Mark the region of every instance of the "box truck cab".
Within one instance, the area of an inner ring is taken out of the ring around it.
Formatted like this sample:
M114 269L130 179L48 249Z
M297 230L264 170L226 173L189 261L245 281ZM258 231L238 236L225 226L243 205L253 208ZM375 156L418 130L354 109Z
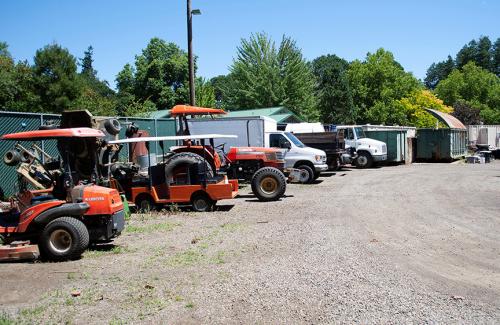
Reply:
M290 132L278 131L271 132L266 132L265 143L265 147L274 147L281 148L286 150L285 157L285 168L294 168L306 171L308 174L306 182L310 182L319 177L320 173L328 170L326 153L322 150L309 147L305 145L296 137Z
M344 138L346 149L348 146L355 148L357 153L357 157L353 163L360 168L368 168L372 166L374 162L387 161L387 148L386 143L373 139L367 138L361 126L351 125L341 125L336 127L337 130L344 130Z

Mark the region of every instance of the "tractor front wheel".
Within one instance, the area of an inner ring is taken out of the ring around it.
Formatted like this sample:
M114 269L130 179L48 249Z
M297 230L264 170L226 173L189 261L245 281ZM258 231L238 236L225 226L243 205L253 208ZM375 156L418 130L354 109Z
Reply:
M260 201L276 201L280 199L284 194L286 190L286 179L283 173L279 169L272 167L263 167L255 172L252 178L251 183L251 187L253 192Z
M68 217L61 217L52 221L46 225L40 237L39 246L42 257L48 260L55 261L62 261L75 259L79 258L88 246L89 244L89 234L85 224L76 218Z

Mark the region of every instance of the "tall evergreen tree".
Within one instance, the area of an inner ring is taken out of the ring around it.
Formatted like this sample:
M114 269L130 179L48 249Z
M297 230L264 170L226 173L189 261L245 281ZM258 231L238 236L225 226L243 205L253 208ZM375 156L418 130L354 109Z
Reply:
M272 40L264 33L252 34L249 39L243 39L237 50L237 56L230 68L230 74L231 82L227 93L230 107L235 109L268 107L277 106L286 106L297 114L311 120L318 119L318 112L315 105L314 88L314 77L308 64L303 57L301 51L293 40L284 35L278 48Z
M484 36L479 39L477 46L475 61L476 65L485 69L489 71L492 71L492 44L490 40L487 36Z
M426 77L424 81L425 85L430 89L434 89L440 81L444 79L452 72L455 67L454 61L449 54L447 60L432 64L427 71Z
M82 68L81 73L84 76L86 76L90 78L96 78L97 76L97 72L93 67L93 61L94 63L93 54L93 47L91 46L90 45L84 53L84 57L80 59L80 64Z

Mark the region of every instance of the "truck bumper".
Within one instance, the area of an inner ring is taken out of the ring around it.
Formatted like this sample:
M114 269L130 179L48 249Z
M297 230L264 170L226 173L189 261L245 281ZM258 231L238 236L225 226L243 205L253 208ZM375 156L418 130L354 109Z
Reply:
M314 165L316 173L317 172L321 172L328 171L329 168L327 164L323 164L319 165Z
M386 161L387 159L387 154L382 155L372 156L374 161L378 162L382 161Z

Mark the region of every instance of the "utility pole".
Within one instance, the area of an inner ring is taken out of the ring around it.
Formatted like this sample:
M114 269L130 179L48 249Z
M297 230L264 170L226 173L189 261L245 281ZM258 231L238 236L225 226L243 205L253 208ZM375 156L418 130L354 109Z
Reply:
M187 17L188 39L188 52L189 74L189 82L190 104L191 106L195 106L196 102L195 97L195 80L194 67L192 45L192 19L193 13L191 9L191 0L187 0Z

